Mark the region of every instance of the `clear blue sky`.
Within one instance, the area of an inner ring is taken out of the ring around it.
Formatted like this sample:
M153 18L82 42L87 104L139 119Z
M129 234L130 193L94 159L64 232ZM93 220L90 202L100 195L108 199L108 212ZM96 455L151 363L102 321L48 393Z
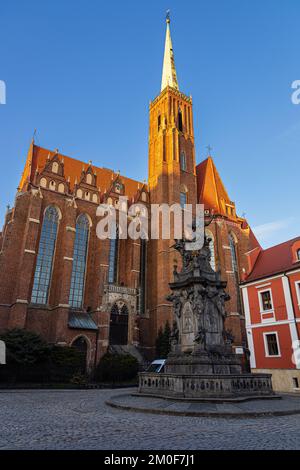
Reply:
M64 154L116 170L132 178L145 179L147 171L148 102L159 94L165 33L164 12L171 8L171 28L180 91L193 96L197 162L206 158L206 145L212 145L214 159L232 200L236 201L239 213L245 213L265 247L300 235L299 198L300 107L291 103L291 83L300 77L300 27L300 0L150 0L122 0L110 2L99 0L1 1L0 23L0 78L7 84L7 105L0 105L0 132L1 184L0 217L2 223L7 203L12 204L33 131L37 127L37 144L51 149L58 148Z

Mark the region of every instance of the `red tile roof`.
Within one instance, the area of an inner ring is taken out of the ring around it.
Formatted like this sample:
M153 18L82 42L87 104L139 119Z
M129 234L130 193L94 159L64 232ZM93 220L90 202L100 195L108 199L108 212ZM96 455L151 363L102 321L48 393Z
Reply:
M300 241L300 237L298 237L293 239L272 247L266 250L262 250L257 259L253 269L245 281L247 284L247 282L260 279L285 272L293 269L300 268L300 262L295 262L293 258L293 253L292 248L295 242Z
M221 200L229 203L230 199L218 172L216 168L212 158L208 156L208 158L196 166L197 181L198 201L204 205L206 209L213 209L214 212L220 214L225 213L221 204Z
M31 144L28 154L27 159L19 187L21 190L26 181L32 181L36 170L37 169L39 173L43 170L47 162L48 155L50 154L50 159L54 156L56 152ZM60 154L58 154L59 159L64 161L64 175L66 179L70 178L70 187L72 191L75 184L75 180L80 181L81 177L82 169L87 170L89 164L73 158ZM112 180L117 177L117 173L109 169L98 167L91 165L93 170L97 175L97 186L101 188L101 192L103 192L111 187ZM142 187L144 183L125 177L120 175L120 178L125 187L125 193L129 198L134 197L137 193L138 189Z

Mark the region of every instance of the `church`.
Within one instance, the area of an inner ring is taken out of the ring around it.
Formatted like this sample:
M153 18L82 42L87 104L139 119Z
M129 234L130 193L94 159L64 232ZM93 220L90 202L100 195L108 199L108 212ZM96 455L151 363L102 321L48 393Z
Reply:
M159 329L172 322L172 305L166 299L170 292L169 285L173 278L174 264L178 263L173 239L137 240L119 238L102 240L97 237L96 228L99 219L95 213L100 203L111 204L119 211L119 197L127 195L129 204L142 202L147 206L151 204L204 204L207 221L213 217L206 234L210 238L211 266L220 271L230 297L227 303L226 329L232 333L234 350L245 359L248 351L245 330L245 320L239 285L248 270L248 253L260 246L245 219L237 215L235 204L228 194L211 156L196 165L194 141L193 101L180 90L177 79L170 29L170 19L167 18L161 92L149 105L149 130L148 181L136 181L128 177L89 162L83 162L31 142L15 198L14 206L7 211L0 239L0 270L2 274L0 288L0 331L10 328L24 328L39 333L50 343L61 345L72 345L85 352L88 370L92 370L108 349L120 352L129 352L137 357L149 359L155 358L155 343Z

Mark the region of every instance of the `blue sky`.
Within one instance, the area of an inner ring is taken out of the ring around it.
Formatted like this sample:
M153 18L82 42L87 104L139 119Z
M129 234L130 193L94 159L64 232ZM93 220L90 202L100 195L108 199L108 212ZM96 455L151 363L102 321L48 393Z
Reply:
M37 128L36 144L52 149L57 148L64 154L120 171L127 176L142 180L147 177L148 104L160 91L160 87L165 31L164 12L171 8L171 30L180 90L193 96L197 162L206 158L206 146L210 143L215 162L231 198L236 201L239 214L245 213L265 247L300 235L299 199L300 107L291 103L291 83L300 78L299 55L300 34L299 30L300 0L155 0L149 1L55 0L44 2L33 0L2 0L0 16L0 79L7 83L7 105L0 105L0 142L1 174L0 218L2 223L7 203L12 204L33 132Z

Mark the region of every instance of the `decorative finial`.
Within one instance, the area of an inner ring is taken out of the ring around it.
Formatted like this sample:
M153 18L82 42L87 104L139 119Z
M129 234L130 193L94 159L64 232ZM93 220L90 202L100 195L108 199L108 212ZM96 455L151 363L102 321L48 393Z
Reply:
M34 145L35 140L36 132L37 134L37 129L34 129L33 135L32 138L32 142Z
M169 25L170 21L170 10L169 8L166 12L166 23L168 23Z
M92 164L92 160L89 160L88 163L91 167Z

